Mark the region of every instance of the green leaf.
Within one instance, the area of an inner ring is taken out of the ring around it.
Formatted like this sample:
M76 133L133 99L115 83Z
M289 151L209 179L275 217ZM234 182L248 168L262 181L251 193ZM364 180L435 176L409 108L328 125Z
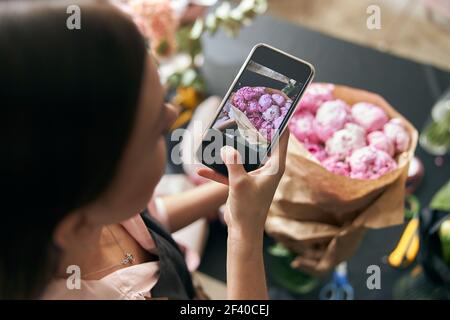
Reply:
M196 78L192 84L192 87L198 92L203 94L206 93L206 84L203 78L199 73Z
M421 207L420 203L417 197L413 195L406 195L405 198L405 203L404 214L406 219L411 219L415 217L420 213Z
M170 47L168 41L165 39L164 38L159 44L156 50L157 54L163 56L167 54Z
M237 8L236 8L232 10L230 14L230 18L235 19L233 20L239 21L243 19L244 17L244 13L242 11Z
M170 87L175 88L179 87L181 83L181 79L182 77L181 73L177 72L168 77L167 81Z
M443 211L450 212L450 181L448 181L446 185L443 186L433 198L430 204L430 208Z
M292 256L292 253L285 247L280 243L277 243L269 248L268 251L271 255L278 257L288 257Z
M441 224L439 232L441 238L444 238L448 240L446 241L450 241L450 219L447 219Z
M313 277L301 271L292 268L291 265L292 258L276 257L270 266L271 270L271 274L275 282L281 286L292 292L296 294L306 294L310 292L316 288L319 284L318 278Z
M267 10L268 9L268 5L267 0L257 0L256 3L256 5L254 9L255 13L260 14L258 15L264 14Z
M253 11L256 5L256 2L258 1L252 0L244 0L242 1L241 1L237 8L242 12L245 13L243 12Z
M441 224L439 232L439 236L441 241L442 253L443 258L446 263L450 265L450 219L447 219Z
M197 19L194 24L191 30L190 34L190 38L194 40L199 39L201 36L204 30L204 23L203 19Z
M190 34L192 27L190 26L183 26L177 31L176 35L177 47L179 52L183 52L188 53L191 57L195 57L197 54L201 52L201 43L199 39L191 39Z
M181 81L181 85L186 87L191 86L197 76L197 72L194 69L190 68L183 72Z
M229 2L224 2L216 9L215 14L217 17L218 18L224 20L228 19L230 14L231 8L231 6Z
M218 24L217 17L213 14L211 13L207 15L205 21L205 25L208 30L210 33L214 33L217 29L218 28Z

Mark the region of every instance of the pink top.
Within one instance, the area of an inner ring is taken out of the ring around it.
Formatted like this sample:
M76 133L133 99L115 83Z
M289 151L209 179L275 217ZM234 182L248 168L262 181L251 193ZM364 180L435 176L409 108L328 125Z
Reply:
M143 300L147 298L151 298L150 291L158 281L159 275L159 261L153 261L135 265L118 270L98 280L81 280L81 289L69 289L65 279L57 279L52 281L47 287L41 299L79 299L94 300L98 299L125 300ZM133 217L121 223L121 224L138 243L146 250L153 254L157 254L157 249L152 237L147 228L141 216L138 214ZM168 222L162 204L158 198L151 200L148 206L149 212L164 225L168 228ZM188 253L187 258L192 256ZM187 263L193 267L192 263Z

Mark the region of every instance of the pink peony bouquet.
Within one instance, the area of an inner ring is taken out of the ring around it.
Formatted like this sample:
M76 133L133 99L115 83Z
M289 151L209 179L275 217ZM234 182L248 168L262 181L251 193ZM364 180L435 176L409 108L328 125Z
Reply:
M407 150L411 139L401 119L395 118L390 120L387 114L381 107L369 102L358 102L351 105L333 95L333 85L327 84L312 84L307 90L299 105L299 107L289 125L291 132L318 161L328 170L333 173L346 176L355 179L375 179L397 168L395 156Z
M414 127L385 100L379 95L362 90L338 85L316 83L310 86L301 100L289 125L291 137L288 149L286 169L275 195L266 224L266 232L296 255L290 266L315 275L320 275L328 271L341 262L346 260L355 252L366 230L391 226L402 223L404 215L404 204L405 186L409 164L414 155L418 134Z
M292 104L292 100L279 90L263 87L252 87L246 86L237 90L233 95L231 99L231 104L237 108L245 114L255 128L261 133L263 137L270 141L274 134L276 129L278 129Z
M179 22L170 0L117 0L112 2L125 12L130 15L143 35L149 42L152 53L155 57L160 58L167 57L175 53L176 47L176 32Z

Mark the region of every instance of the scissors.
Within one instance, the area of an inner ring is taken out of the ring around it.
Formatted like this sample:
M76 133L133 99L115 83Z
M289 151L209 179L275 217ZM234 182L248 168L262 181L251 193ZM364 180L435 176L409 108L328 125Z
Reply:
M322 300L354 300L354 289L350 284L347 278L347 262L343 262L337 266L333 274L333 280L322 288L319 294L319 298Z

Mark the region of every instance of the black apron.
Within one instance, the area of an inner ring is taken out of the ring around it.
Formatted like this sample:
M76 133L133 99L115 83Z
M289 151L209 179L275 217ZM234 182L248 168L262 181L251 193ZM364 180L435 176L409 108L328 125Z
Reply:
M158 252L160 269L159 274L159 279L156 284L151 290L151 294L152 298L159 298L178 299L183 300L195 298L195 290L192 281L191 275L185 263L184 256L182 252L172 237L170 233L145 210L141 216L149 231L155 243Z

